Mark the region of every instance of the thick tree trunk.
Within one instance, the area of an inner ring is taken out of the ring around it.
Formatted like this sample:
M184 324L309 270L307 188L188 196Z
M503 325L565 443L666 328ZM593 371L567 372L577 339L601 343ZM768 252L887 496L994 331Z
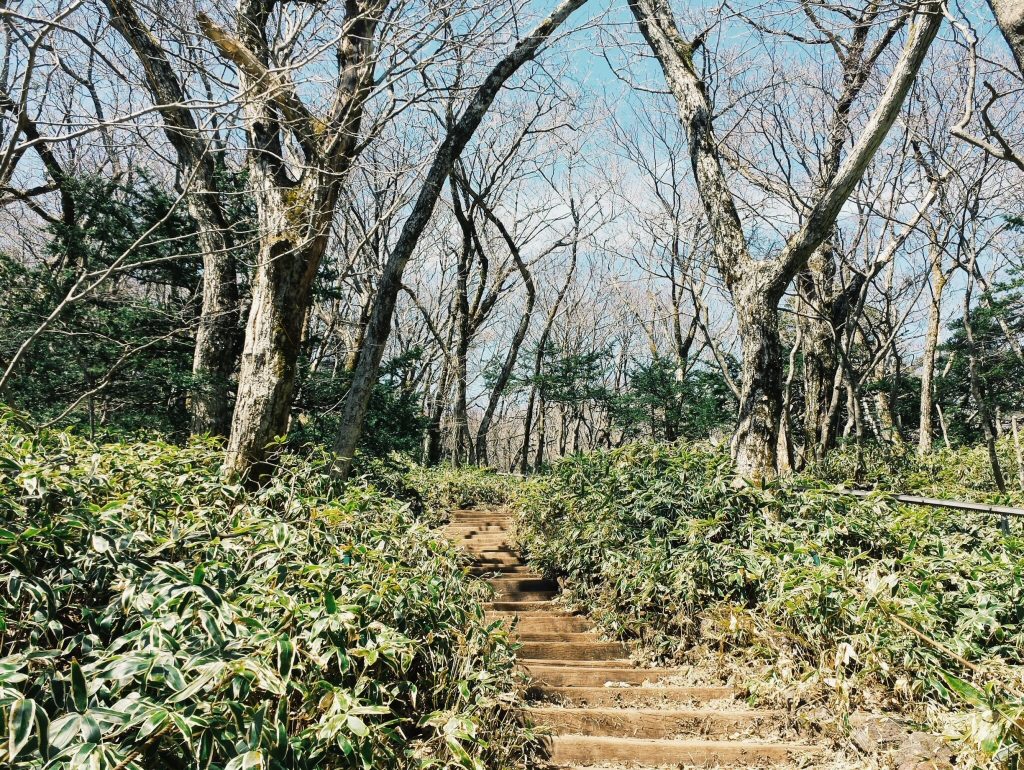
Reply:
M837 363L834 347L834 333L829 323L818 315L822 312L820 303L804 302L799 320L801 325L803 362L802 370L804 395L803 454L805 463L813 463L820 459L829 433L830 407ZM798 284L811 281L817 276L810 269L798 276ZM801 297L807 297L813 290L802 286ZM812 296L819 298L816 292Z
M377 26L388 0L354 0L346 4L347 16L337 47L338 70L334 98L326 117L312 114L287 76L277 69L266 34L275 3L271 0L238 0L236 38L203 12L196 16L201 28L217 49L238 70L246 124L250 181L258 214L260 246L231 430L226 455L226 469L237 476L251 470L250 478L259 479L267 469L264 460L268 443L287 431L303 329L310 302L312 285L324 253L341 188L359 152L363 108L374 87ZM300 169L289 167L288 145L301 155Z
M778 311L774 297L765 299L757 292L750 292L744 297L737 297L736 312L742 343L743 358L741 394L737 424L732 443L733 453L739 474L756 482L775 476L779 470L778 446L780 421L783 413L783 373L781 364L782 348L779 334Z
M283 237L265 239L254 279L251 304L242 355L238 392L227 450L227 467L238 474L250 468L254 479L263 476L269 470L263 464L268 444L287 433L305 316L309 306L312 281L326 243L326 236L320 236L304 246Z
M1018 69L1024 75L1024 0L988 0L998 25L1016 61Z

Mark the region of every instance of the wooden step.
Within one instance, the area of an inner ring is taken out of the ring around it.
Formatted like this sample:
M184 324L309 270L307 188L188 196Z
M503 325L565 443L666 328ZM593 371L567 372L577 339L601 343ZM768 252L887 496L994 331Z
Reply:
M785 720L785 713L773 711L716 709L580 707L535 706L525 710L535 724L552 729L557 734L663 739L681 737L722 737L763 735L770 730L777 729Z
M499 592L495 594L494 601L499 602L513 602L524 603L548 601L554 599L558 592L553 591L520 591L518 592Z
M583 632L547 632L525 631L517 627L515 634L516 639L523 642L541 642L545 643L558 642L577 644L581 644L589 642L603 642L597 634L591 631Z
M496 566L474 565L469 568L470 574L488 579L499 579L503 577L519 577L537 580L543 579L543 575L536 572L526 565L512 565Z
M537 700L548 700L578 705L601 706L621 706L625 707L658 704L681 704L700 703L734 697L734 689L730 687L633 686L627 687L611 687L599 686L587 687L534 685L529 688L527 697Z
M522 659L541 660L550 659L564 661L608 661L625 658L626 649L619 642L590 641L578 643L568 642L545 642L523 641L517 656Z
M523 632L581 632L590 631L594 625L586 618L553 611L547 612L526 612L522 613L500 612L488 612L484 614L488 620L499 619L517 623L516 628Z
M666 740L600 736L560 735L545 739L549 761L556 764L592 765L619 762L643 765L690 765L715 767L722 766L741 767L773 762L782 762L812 753L813 748L801 744L748 741Z
M534 662L523 661L536 684L557 687L573 686L584 687L599 687L621 683L634 684L657 683L666 677L680 672L667 669L641 669L623 665L592 667L575 667L567 665L551 665L550 661L543 660Z
M558 586L554 581L539 577L508 576L489 579L488 583L500 592L524 592L541 591L558 592Z
M499 599L484 604L485 611L496 612L518 613L542 611L548 609L558 610L550 600L544 601L538 601L534 600L526 601L512 601L505 599Z

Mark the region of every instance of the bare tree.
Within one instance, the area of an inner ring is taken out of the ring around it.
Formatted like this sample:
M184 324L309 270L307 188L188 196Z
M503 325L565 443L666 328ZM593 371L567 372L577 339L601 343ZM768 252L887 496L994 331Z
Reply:
M733 440L733 451L740 473L754 479L770 478L780 471L777 451L783 396L781 353L778 325L778 304L792 279L829 235L839 213L899 113L905 97L942 22L941 9L935 4L922 5L914 15L903 53L874 112L857 141L826 188L820 194L778 256L760 261L751 255L735 203L726 178L712 123L713 110L706 85L692 63L696 46L682 37L666 0L636 0L629 4L643 35L662 68L677 105L681 122L687 129L694 176L712 234L716 260L734 304L743 345L742 386L737 428Z
M462 115L448 127L446 134L425 176L423 184L379 282L374 307L368 324L364 346L354 373L342 418L342 426L334 447L341 459L339 472L343 477L348 475L356 446L361 435L371 392L379 370L405 268L429 220L445 182L455 162L471 139L503 85L522 65L533 59L541 48L573 12L584 5L587 0L563 0L548 17L539 24L497 63L474 93Z

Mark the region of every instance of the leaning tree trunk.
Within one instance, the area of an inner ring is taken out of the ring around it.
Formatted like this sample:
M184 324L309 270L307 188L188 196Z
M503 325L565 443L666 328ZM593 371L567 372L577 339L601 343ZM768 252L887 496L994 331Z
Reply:
M191 431L196 434L227 435L231 420L229 386L236 364L238 345L238 296L235 258L228 242L225 216L217 192L215 165L208 144L187 105L189 100L167 52L143 21L131 0L104 0L111 15L111 25L123 36L143 66L146 83L164 123L164 133L177 154L180 177L189 188L188 209L196 223L197 237L203 260L202 305L193 358L193 388L190 398Z
M546 19L539 24L495 65L473 95L464 113L449 129L426 174L422 185L380 279L373 309L367 328L364 349L355 370L342 415L341 427L334 443L334 449L339 458L337 470L339 476L347 478L363 427L373 386L377 381L380 365L389 335L404 271L431 217L445 182L458 158L475 133L503 85L521 66L535 57L539 50L573 12L584 5L587 0L563 0Z

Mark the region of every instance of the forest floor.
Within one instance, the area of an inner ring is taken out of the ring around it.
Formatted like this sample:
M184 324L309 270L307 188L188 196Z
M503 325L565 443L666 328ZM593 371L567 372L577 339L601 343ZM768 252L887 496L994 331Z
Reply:
M473 556L473 571L491 583L496 594L486 608L489 617L509 622L521 646L518 659L530 677L526 718L543 733L545 764L554 768L672 767L677 768L816 768L822 770L944 770L950 767L948 752L939 738L915 731L911 725L885 714L856 714L842 730L828 714L819 719L782 710L750 708L734 671L712 656L679 668L649 668L637 664L624 644L602 638L586 617L565 612L558 603L559 586L536 572L518 555L510 539L514 516L503 508L455 510L446 533Z

